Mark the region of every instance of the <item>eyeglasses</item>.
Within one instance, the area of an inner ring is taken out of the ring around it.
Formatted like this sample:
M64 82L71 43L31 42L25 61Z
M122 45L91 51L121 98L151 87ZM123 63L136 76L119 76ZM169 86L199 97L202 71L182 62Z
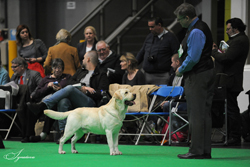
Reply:
M154 26L147 26L150 28L155 28L155 24Z
M62 67L52 67L54 71L55 70L62 70Z
M11 68L16 68L21 65L17 65L15 66L11 66Z
M98 52L104 51L108 48L102 48L98 50L96 51Z
M20 33L20 34L29 33L28 31L23 31L21 32Z
M177 20L178 22L185 18L186 17L181 17L183 18L177 18Z
M228 31L233 28L231 27L229 28L227 28L226 31Z

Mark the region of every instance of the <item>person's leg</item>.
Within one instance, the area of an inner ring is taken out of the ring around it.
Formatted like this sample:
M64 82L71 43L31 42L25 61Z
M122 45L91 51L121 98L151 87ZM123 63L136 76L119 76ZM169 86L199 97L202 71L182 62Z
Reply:
M190 147L189 152L196 155L211 154L211 125L212 127L211 118L211 108L213 93L213 86L214 74L212 69L207 71L203 72L197 74L193 73L185 80L185 89L187 100L189 120L190 125L191 137L192 138Z
M230 139L234 141L236 142L234 143L240 143L240 139L241 135L240 136L241 123L240 110L238 106L237 98L239 94L239 92L232 92L228 91L227 94L227 107L228 127L228 136L230 141Z
M57 108L59 112L66 112L72 109L72 106L70 100L67 98L63 98L65 99L60 100L57 105ZM58 120L59 130L62 131L64 130L66 124L66 120L68 119L63 119L65 120Z
M54 93L50 98L43 100L43 104L44 102L46 104L48 108L51 108L56 104L62 99L64 98L68 98L71 102L73 107L75 108L79 107L83 107L87 106L91 107L95 106L95 102L90 98L82 92L76 88L71 85L69 85L64 88Z

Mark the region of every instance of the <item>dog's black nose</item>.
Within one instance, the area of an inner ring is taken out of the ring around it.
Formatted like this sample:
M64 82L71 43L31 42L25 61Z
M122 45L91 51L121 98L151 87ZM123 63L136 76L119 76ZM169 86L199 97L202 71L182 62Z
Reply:
M136 94L133 94L135 100L136 97Z

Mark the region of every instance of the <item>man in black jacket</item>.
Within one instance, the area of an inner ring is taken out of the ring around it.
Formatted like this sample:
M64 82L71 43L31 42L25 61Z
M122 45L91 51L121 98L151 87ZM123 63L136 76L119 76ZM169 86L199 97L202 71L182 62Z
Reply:
M138 53L136 57L137 61L138 59L138 64L143 63L142 67L145 72L144 75L145 73L146 84L154 84L158 85L163 84L167 84L169 79L169 74L171 67L171 56L178 51L180 45L178 40L174 34L163 27L163 22L161 18L159 17L155 17L157 18L152 18L148 20L148 26L151 33L147 36L141 49Z
M99 58L98 56L99 62L99 66L98 64L99 69L107 73L109 81L110 84L115 83L122 84L122 78L125 71L123 70L121 70L120 61L120 56L119 56L112 50L110 50L109 45L104 41L100 41L96 44L96 48Z
M108 90L109 86L108 79L106 73L100 71L97 66L98 62L98 56L96 51L90 51L85 54L83 61L84 68L78 69L76 73L70 78L69 85L62 89L56 92L50 97L46 99L39 103L32 103L28 104L29 109L34 112L35 111L38 113L42 112L47 108L51 109L55 105L62 99L67 98L69 99L71 103L73 108L84 107L96 107L99 103L102 98L101 91L104 90ZM44 134L40 139L45 139ZM77 84L79 86L74 86L73 84Z
M248 54L249 48L249 40L247 36L246 36L244 32L246 27L240 18L231 18L226 23L227 27L226 31L229 37L227 43L229 46L225 53L219 53L218 48L214 43L213 47L212 56L214 57L216 62L220 63L224 67L222 72L228 75L227 86L227 100L228 134L228 141L227 145L241 145L241 140L240 129L241 125L240 110L238 106L237 98L241 91L243 91L243 74L245 62Z

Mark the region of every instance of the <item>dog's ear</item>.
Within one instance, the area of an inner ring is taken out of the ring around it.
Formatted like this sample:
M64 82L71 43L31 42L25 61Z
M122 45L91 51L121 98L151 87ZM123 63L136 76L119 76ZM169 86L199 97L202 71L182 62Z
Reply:
M122 100L123 99L121 95L120 96L120 92L115 92L113 96L114 97L117 99Z

